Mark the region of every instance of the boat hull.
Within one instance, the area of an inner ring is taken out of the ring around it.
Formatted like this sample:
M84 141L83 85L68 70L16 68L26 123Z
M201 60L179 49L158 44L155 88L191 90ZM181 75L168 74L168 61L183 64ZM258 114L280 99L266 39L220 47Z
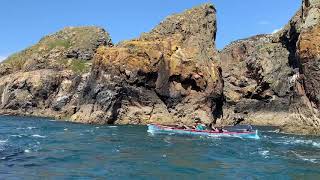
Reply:
M202 131L200 131L192 129L180 129L168 126L157 125L153 124L149 124L148 127L148 132L152 134L172 134L191 135L203 136L218 137L235 137L244 138L259 139L258 132L258 130L253 131L249 132L218 132L206 130Z

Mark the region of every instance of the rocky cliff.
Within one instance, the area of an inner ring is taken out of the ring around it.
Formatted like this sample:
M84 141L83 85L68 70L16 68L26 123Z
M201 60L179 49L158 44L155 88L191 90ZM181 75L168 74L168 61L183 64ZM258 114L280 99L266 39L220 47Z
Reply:
M246 39L234 42L222 50L221 55L221 65L225 82L224 92L226 97L226 103L224 109L224 117L219 123L226 124L251 123L261 125L274 125L281 126L284 131L293 133L310 134L320 134L319 105L319 44L318 40L319 32L319 21L320 15L319 8L320 1L315 0L311 1L307 0L303 2L303 6L286 26L280 31L274 34L268 35L260 35Z
M11 56L0 65L0 114L8 114L46 116L83 123L116 124L144 124L151 123L174 124L180 122L191 125L197 118L207 123L213 122L220 125L245 123L280 126L283 131L291 133L308 134L320 134L319 112L320 108L320 51L319 43L320 37L320 0L304 0L302 7L284 28L277 33L266 35L259 35L231 43L220 52L215 49L216 23L216 11L213 5L205 4L167 18L150 32L142 34L139 38L113 45L107 32L100 28L86 27L66 28L52 35L45 37L35 45Z
M2 76L0 85L1 103L1 113L43 116L47 116L85 123L134 124L159 123L171 124L179 122L190 124L196 119L201 119L209 123L219 118L222 112L222 91L223 87L221 71L216 65L218 54L215 48L216 24L216 10L212 5L206 4L186 11L181 14L173 15L169 17L151 31L134 40L126 41L113 46L107 33L100 29L91 27L73 28L67 28L53 35L44 38L36 45L10 57L1 66L0 71Z

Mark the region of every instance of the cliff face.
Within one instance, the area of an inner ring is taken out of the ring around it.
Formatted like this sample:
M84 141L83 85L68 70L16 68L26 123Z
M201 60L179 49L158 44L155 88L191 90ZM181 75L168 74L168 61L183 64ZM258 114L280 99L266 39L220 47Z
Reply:
M92 63L92 59L97 48L102 45L111 46L111 41L108 35L103 29L94 27L79 27L75 28L66 28L52 35L45 37L37 44L29 48L11 56L0 65L0 75L1 79L0 86L0 100L1 114L14 114L23 115L46 116L60 118L70 117L76 110L79 95L82 90L81 88L91 68Z
M220 116L222 105L222 90L223 86L220 72L216 64L217 52L214 45L216 29L215 8L211 5L206 4L186 11L181 14L170 16L149 33L143 34L140 38L123 42L114 47L100 47L96 54L90 79L92 79L88 84L82 100L83 104L78 112L72 116L73 120L81 122L87 115L89 119L104 120L108 123L133 124L159 123L172 124L179 122L191 124L196 117L210 123ZM93 110L88 112L88 108Z
M206 4L186 11L181 14L174 15L169 17L149 33L143 34L140 38L123 42L112 48L110 39L103 30L92 28L68 28L43 39L34 46L9 58L2 66L1 99L1 109L2 113L50 116L86 123L104 123L135 124L158 123L172 124L178 122L189 124L198 118L210 123L220 116L222 111L222 91L223 85L220 71L216 64L217 52L214 45L216 30L216 24L215 9L212 5ZM88 67L92 63L91 71L84 71L81 67ZM12 61L23 64L15 69ZM82 71L75 71L80 67ZM87 38L81 38L84 34ZM13 61L18 56L17 60Z
M320 134L319 112L320 108L320 44L320 0L305 0L302 7L282 30L274 34L256 36L231 43L220 52L215 49L216 23L216 11L213 5L206 4L169 17L148 33L142 34L139 38L122 42L114 46L108 34L103 29L92 27L67 28L44 38L37 44L8 58L0 66L0 114L8 114L46 116L84 123L115 124L144 124L151 123L174 124L178 122L191 125L197 118L207 123L214 122L219 125L245 123L280 126L283 131L291 133L308 134Z
M320 14L319 7L320 1L315 0L311 1L303 1L303 6L282 30L272 35L261 35L247 39L235 42L225 48L221 53L221 63L225 85L226 105L224 109L224 118L220 123L225 124L250 123L262 125L274 125L281 126L284 131L288 132L306 134L319 134L320 130L319 111L319 48L319 20Z

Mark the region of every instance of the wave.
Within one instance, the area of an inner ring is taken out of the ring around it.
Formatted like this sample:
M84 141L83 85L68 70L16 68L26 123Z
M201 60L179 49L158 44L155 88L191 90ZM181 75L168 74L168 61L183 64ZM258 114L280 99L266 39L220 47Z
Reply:
M292 152L294 155L295 153L295 156L304 161L312 162L313 163L317 163L317 159L313 158L309 158L301 155L293 151Z
M24 152L26 153L30 153L32 151L28 149L25 149Z
M5 140L0 140L0 151L1 151L5 150L5 144L9 141L7 139Z
M270 153L268 150L265 150L257 152L265 158L268 158Z
M21 135L23 134L19 135L9 135L12 137L16 137L21 138L26 135Z
M15 128L18 130L23 130L28 129L29 130L36 129L38 127L34 127L30 126L30 127L23 128L19 127L21 128Z
M297 144L308 145L312 145L313 147L320 148L320 142L318 141L311 140L297 139L293 137L289 138L287 137L283 137L281 138L286 140L282 141L278 141L278 143L276 140L276 143L290 144L293 145Z
M31 136L33 137L42 138L46 138L46 136L42 136L38 134L35 134Z

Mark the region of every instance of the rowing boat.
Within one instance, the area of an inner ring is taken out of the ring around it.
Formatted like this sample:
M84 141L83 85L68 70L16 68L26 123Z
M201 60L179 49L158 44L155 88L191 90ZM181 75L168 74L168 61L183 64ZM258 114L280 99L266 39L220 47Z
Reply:
M258 132L258 130L250 131L231 131L219 132L208 130L185 129L177 128L178 127L160 125L154 124L148 124L148 132L152 134L173 134L192 135L204 136L217 137L222 137L220 136L227 137L237 137L244 138L259 139Z

